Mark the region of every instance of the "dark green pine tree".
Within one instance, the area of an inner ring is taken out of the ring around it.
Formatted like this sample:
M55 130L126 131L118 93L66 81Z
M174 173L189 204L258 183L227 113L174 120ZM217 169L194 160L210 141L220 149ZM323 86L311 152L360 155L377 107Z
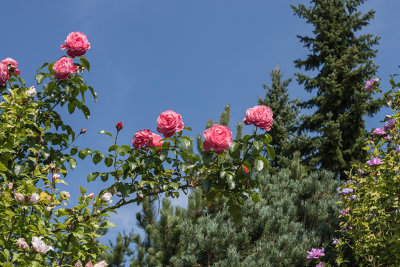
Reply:
M298 99L290 100L290 99L287 89L291 81L291 79L282 80L283 75L280 71L279 67L277 67L270 73L271 79L271 87L263 83L263 88L267 91L263 99L258 99L258 104L270 107L273 112L273 116L274 120L273 125L269 133L272 137L272 141L270 144L274 147L276 158L270 162L272 172L275 172L282 168L287 167L294 152L297 147L295 144L299 141L300 137L296 134L299 121L298 119L299 109L298 105L299 103Z
M372 48L378 44L379 38L372 35L358 33L362 28L368 25L375 13L372 9L363 15L358 8L365 0L311 0L311 5L307 7L301 3L298 7L292 6L295 14L314 26L313 36L297 36L309 51L308 56L304 59L295 60L295 66L313 73L313 77L300 73L296 74L298 82L304 85L306 92L315 92L314 96L310 99L301 103L301 107L311 109L312 114L303 116L300 132L310 133L311 138L300 147L307 165L313 168L318 167L330 170L344 179L344 172L350 169L351 163L364 160L366 156L365 152L361 148L366 137L364 115L371 116L377 112L382 105L382 101L373 99L370 92L363 89L366 80L374 77L377 67L372 60L376 55L377 51Z

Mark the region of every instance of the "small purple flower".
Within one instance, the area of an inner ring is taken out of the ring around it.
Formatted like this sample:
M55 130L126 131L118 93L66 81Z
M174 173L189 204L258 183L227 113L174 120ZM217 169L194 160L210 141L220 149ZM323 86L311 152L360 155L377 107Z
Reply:
M312 250L307 252L308 254L307 258L310 259L317 259L323 256L325 256L324 252L324 248L318 249L312 248Z
M373 84L377 83L379 80L379 78L374 78L372 79L371 79L367 81L366 82L364 88L364 89L368 90L368 91L372 89Z
M349 230L353 230L353 228L351 226L347 229Z
M377 166L385 163L381 159L377 157L370 157L372 158L368 161L367 162L368 165L371 166Z
M358 169L358 174L360 175L364 175L365 172L361 169Z
M335 245L337 245L339 243L339 239L335 238L332 240L332 244Z
M343 209L339 211L341 212L340 213L341 215L348 214L349 210L347 209Z
M395 121L394 119L389 119L391 120L386 121L384 125L384 129L386 130L390 130L394 127Z
M350 200L354 200L352 201L357 200L357 195L351 195L350 198Z
M337 195L347 195L353 192L354 190L351 188L345 188L341 189L341 187L338 187L337 190Z
M324 262L320 262L315 266L318 267L325 267Z
M400 152L400 147L399 145L396 149L396 152Z
M376 128L372 133L372 134L377 135L384 135L387 133L384 131L384 127L378 127L380 128Z

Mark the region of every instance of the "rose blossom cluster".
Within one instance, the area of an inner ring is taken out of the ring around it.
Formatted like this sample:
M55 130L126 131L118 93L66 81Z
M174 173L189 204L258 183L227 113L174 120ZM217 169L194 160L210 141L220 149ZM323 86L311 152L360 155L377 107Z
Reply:
M220 154L229 149L232 144L232 133L228 127L223 125L215 124L210 128L205 130L203 134L204 138L203 147L205 151L213 150ZM166 138L171 138L174 134L183 130L184 126L181 115L172 110L168 110L161 113L157 120L157 131L162 134ZM273 122L273 115L272 110L268 107L263 105L260 105L250 108L246 111L246 115L243 121L247 125L255 125L256 127L263 128L268 131L271 129ZM162 146L163 141L160 141L163 137L153 133L149 130L142 130L135 133L132 142L134 148L139 149L144 146L153 147L157 147ZM247 173L248 171L246 167L242 166L243 170ZM116 128L119 130L117 124Z
M87 39L86 35L80 32L71 32L67 37L64 45L60 45L62 50L67 50L67 55L71 57L62 57L54 64L53 69L55 73L55 78L59 80L68 80L69 75L77 72L78 68L73 62L72 58L84 55L89 48L90 50L90 44Z

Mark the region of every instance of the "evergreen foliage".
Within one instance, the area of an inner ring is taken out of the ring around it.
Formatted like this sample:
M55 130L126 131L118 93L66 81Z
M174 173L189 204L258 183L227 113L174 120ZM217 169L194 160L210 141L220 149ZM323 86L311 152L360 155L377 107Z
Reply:
M290 159L295 151L296 147L295 143L299 141L300 137L296 133L299 121L298 119L299 109L298 105L299 103L298 99L290 100L287 88L292 80L290 79L282 80L283 75L280 71L279 67L277 67L270 73L271 79L271 87L263 83L263 88L267 90L264 99L259 99L257 104L269 106L273 112L274 122L272 127L269 133L272 137L271 145L272 145L275 151L275 159L270 161L272 172L276 172L283 168L288 166Z
M364 14L357 10L364 0L311 0L311 4L308 8L302 3L298 7L292 6L295 14L314 26L313 36L297 36L309 52L308 56L304 59L295 60L296 67L316 74L312 77L301 73L296 74L298 82L304 85L305 90L310 93L316 91L315 95L310 99L301 103L301 107L311 109L312 114L303 117L300 132L309 132L312 136L300 148L308 166L319 167L333 171L341 180L345 178L344 172L349 170L352 162L364 160L366 153L361 148L366 137L364 115L371 116L377 112L382 105L382 101L373 99L370 92L363 88L365 80L369 79L375 75L377 67L372 60L376 55L377 51L372 48L378 44L379 38L369 34L357 34L361 29L368 25L370 20L374 18L374 11L370 10Z
M187 210L177 207L174 211L168 199L164 199L160 219L145 227L146 235L150 241L151 247L146 247L145 242L138 242L137 252L131 262L131 266L305 266L312 262L306 259L307 253L313 247L325 247L326 255L323 260L333 262L334 255L331 249L331 243L338 225L338 206L335 194L338 182L333 179L333 173L325 171L317 171L308 175L300 162L298 154L289 167L272 176L262 178L260 192L263 200L256 204L251 201L247 201L243 209L244 215L241 223L235 224L230 215L224 201L217 203L211 203L203 198L201 190L197 189L189 197ZM154 214L144 211L141 218L154 218Z

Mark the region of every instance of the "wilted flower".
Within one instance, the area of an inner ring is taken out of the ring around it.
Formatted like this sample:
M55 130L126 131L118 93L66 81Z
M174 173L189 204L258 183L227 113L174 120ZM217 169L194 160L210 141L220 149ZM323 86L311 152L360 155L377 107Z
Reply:
M34 86L32 86L24 93L29 97L33 97L37 95L37 92Z
M368 161L367 162L368 165L371 166L377 166L385 163L381 159L377 157L370 157L372 158Z
M353 200L353 201L357 199L357 195L351 195L349 199L349 200Z
M107 192L102 195L100 197L101 200L107 202L111 202L111 200L112 194L108 192Z
M68 198L70 197L70 193L65 191L62 192L63 197Z
M14 196L17 201L17 202L21 203L25 203L25 196L23 194L19 193L14 193Z
M312 250L307 252L308 254L307 258L310 259L317 259L323 256L325 256L324 252L324 248L318 249L312 248Z
M17 238L16 244L18 247L24 250L29 250L29 247L27 243L24 238L19 238L18 240Z
M386 136L382 139L384 139L390 142L392 141L392 137L389 135Z
M60 175L56 173L54 174L52 175L54 176L52 176L54 180L56 180L60 179Z
M78 260L75 264L74 267L83 267L82 263L80 263L82 262Z
M48 252L49 250L53 250L54 252L54 248L52 246L48 246L48 245L44 243L44 241L40 240L44 237L38 237L34 236L32 239L32 246L34 250L40 253L44 254Z
M339 243L339 239L335 238L332 240L332 244L335 245L337 245Z
M358 169L358 174L360 175L364 175L365 172L361 169Z
M400 152L400 147L399 145L396 149L396 152Z
M29 198L29 202L32 204L36 204L40 199L40 197L37 193L33 193Z

